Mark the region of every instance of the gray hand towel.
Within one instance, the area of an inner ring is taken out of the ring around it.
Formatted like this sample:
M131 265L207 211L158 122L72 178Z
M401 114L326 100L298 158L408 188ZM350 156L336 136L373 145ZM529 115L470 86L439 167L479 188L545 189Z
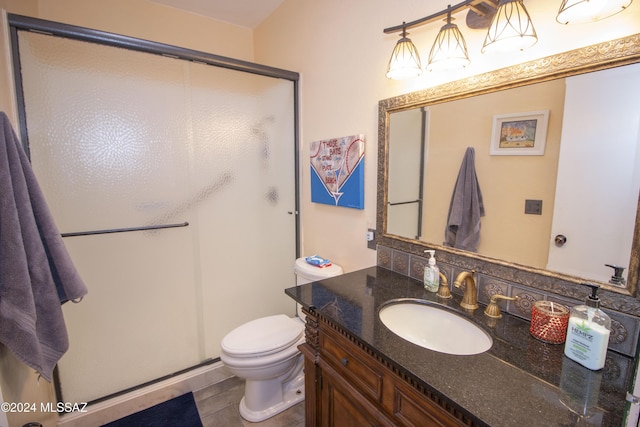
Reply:
M454 189L450 204L446 229L444 245L460 249L476 252L480 239L480 218L485 215L482 196L475 170L475 150L471 147L467 147Z
M68 349L68 337L61 306L62 301L81 299L88 291L73 264L47 206L28 159L5 113L0 112L2 131L0 145L0 340L16 357L35 370L46 380L51 381L52 372L57 362Z

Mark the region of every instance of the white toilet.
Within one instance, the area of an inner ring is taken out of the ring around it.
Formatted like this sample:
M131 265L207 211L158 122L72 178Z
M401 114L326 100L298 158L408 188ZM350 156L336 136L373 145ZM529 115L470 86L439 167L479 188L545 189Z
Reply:
M226 335L221 342L221 360L234 375L245 380L245 394L240 403L239 411L242 417L251 422L263 421L287 409L304 399L304 385L303 356L297 347L304 342L304 321L299 317L291 318L283 314L278 314L253 320L238 327ZM335 276L343 273L342 267L334 264L321 268L308 264L303 257L295 262L296 284L299 285ZM297 314L301 314L299 305Z

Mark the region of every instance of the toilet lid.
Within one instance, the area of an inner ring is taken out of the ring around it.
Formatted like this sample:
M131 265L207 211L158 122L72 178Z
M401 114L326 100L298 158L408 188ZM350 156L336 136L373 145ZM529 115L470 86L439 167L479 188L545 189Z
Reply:
M343 274L342 268L338 264L333 264L327 267L318 267L310 264L306 262L305 258L298 258L295 262L295 272L302 275L302 276L314 281L323 279Z
M300 339L304 331L304 327L303 323L295 320L283 314L278 314L253 320L240 326L232 331L223 338L221 345L223 351L228 354L238 357L246 357L260 355L264 355L274 353L290 346Z

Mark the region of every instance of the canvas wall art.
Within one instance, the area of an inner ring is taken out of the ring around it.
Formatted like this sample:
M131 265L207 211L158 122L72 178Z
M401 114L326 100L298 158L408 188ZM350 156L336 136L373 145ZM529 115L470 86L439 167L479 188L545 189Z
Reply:
M364 209L364 151L365 145L364 134L354 135L311 142L310 150L311 178L311 198L312 202L359 209Z

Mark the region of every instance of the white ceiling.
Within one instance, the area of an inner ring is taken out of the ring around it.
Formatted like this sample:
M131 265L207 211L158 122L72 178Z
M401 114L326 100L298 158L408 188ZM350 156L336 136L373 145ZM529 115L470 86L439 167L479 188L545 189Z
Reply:
M190 12L251 29L255 28L265 19L281 4L283 0L151 0L154 2Z

